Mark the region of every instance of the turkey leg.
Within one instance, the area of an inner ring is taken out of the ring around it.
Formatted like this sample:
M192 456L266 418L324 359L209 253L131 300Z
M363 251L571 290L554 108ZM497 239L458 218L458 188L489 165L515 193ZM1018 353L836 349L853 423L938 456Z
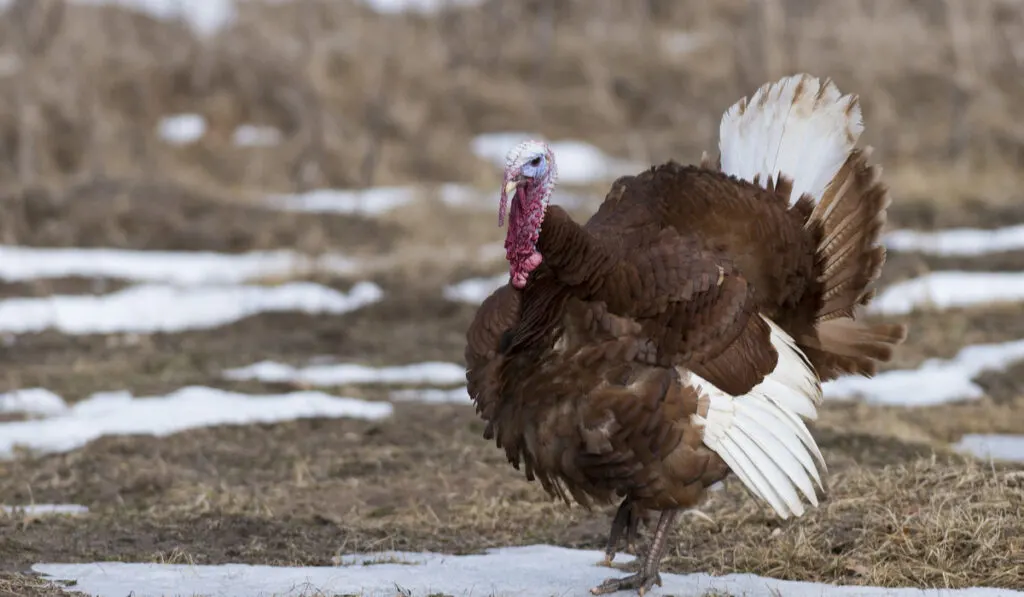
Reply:
M625 533L627 550L632 550L635 554L639 523L641 518L638 509L634 507L630 500L627 496L623 500L614 517L605 551L605 558L601 561L600 565L611 567L614 558L620 541Z
M668 534L678 514L678 510L665 510L661 515L651 541L650 547L642 559L638 572L627 577L608 579L600 585L590 590L593 595L601 595L623 590L635 589L641 597L654 585L662 586L659 568L666 546Z

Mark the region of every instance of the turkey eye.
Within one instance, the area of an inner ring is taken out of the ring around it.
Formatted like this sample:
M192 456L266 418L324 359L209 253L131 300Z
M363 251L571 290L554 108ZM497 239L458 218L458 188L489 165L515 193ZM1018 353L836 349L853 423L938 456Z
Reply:
M529 162L529 165L536 167L540 165L542 159L541 157L537 157L535 158Z

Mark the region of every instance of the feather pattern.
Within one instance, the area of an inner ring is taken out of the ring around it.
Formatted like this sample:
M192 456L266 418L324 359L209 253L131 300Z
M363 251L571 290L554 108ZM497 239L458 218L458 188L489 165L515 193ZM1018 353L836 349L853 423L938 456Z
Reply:
M782 519L804 514L804 508L797 494L799 488L813 505L819 504L811 481L824 490L820 475L814 464L826 470L824 459L803 423L796 415L814 420L822 398L820 383L810 363L788 335L772 321L764 318L771 329L771 344L779 354L777 367L761 382L744 395L732 396L694 373L689 373L689 381L708 401L707 414L695 413L690 418L703 432L703 442L722 457L752 493L769 503Z
M859 101L855 95L842 95L831 80L821 81L806 74L797 74L762 86L749 99L743 98L731 106L721 118L720 129L721 169L727 173L759 184L776 183L780 174L793 181L792 202L805 193L820 202L826 188L847 159L864 129Z

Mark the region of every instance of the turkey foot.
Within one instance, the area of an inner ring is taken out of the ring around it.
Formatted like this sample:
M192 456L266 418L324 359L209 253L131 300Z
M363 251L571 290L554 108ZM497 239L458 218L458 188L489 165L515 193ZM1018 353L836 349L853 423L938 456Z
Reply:
M626 577L608 579L598 586L591 589L591 593L595 595L602 595L618 591L635 589L641 597L655 585L662 586L662 581L658 570L666 547L668 532L678 514L678 510L667 510L662 513L651 541L650 547L644 556L637 573Z
M623 500L614 517L605 551L605 557L599 564L603 566L612 567L612 562L617 552L618 546L625 533L626 549L630 551L637 552L636 544L638 532L638 527L641 517L639 511L627 497Z

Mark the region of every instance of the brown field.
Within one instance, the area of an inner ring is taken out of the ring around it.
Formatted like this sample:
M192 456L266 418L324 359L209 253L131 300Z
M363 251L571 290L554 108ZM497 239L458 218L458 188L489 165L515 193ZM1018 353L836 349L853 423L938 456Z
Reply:
M441 287L471 276L501 273L503 263L478 257L478 247L503 240L492 212L456 210L425 193L421 202L377 217L274 212L254 205L260 195L314 189L459 182L494 188L501 174L473 155L469 140L483 131L524 130L593 143L614 156L649 164L671 158L690 163L716 148L718 119L725 108L763 83L799 70L834 79L842 91L860 94L871 144L893 190L890 228L999 227L1024 221L1024 1L887 0L814 3L803 0L565 0L486 3L425 16L376 14L354 0L241 3L236 24L204 40L183 25L116 8L17 1L0 20L0 244L240 252L261 249L338 250L367 260L361 277L307 276L341 290L367 279L384 288L384 301L345 315L263 314L210 330L142 335L67 335L48 330L0 343L0 390L46 387L72 403L98 391L126 389L141 397L199 384L256 393L295 389L283 384L225 381L220 371L268 359L299 365L320 354L371 365L395 365L430 360L462 362L463 336L476 307L443 299ZM87 516L22 518L0 514L0 595L58 595L62 590L28 572L37 562L135 561L328 565L337 553L388 549L468 552L494 546L547 542L572 547L602 548L611 512L566 508L523 479L483 434L471 405L396 403L394 417L378 422L318 418L271 425L222 426L169 435L104 437L69 453L0 460L0 504L75 503L91 508ZM664 571L749 572L790 579L890 586L1024 588L1024 465L986 463L961 457L948 448L965 433L1024 433L1024 365L980 376L987 395L978 401L912 409L831 401L813 428L832 473L830 500L802 519L785 523L769 515L733 481L701 507L713 520L683 519ZM911 314L908 343L889 368L912 368L928 358L953 356L964 345L1024 338L1024 309L1005 305ZM882 285L940 269L1010 271L1024 269L1024 250L965 259L891 253ZM114 292L130 281L77 278L0 283L1 298ZM186 147L162 143L155 131L161 116L199 112L210 125L201 140ZM284 134L277 147L235 147L230 136L243 123L271 124ZM386 400L380 386L328 389L341 395Z

